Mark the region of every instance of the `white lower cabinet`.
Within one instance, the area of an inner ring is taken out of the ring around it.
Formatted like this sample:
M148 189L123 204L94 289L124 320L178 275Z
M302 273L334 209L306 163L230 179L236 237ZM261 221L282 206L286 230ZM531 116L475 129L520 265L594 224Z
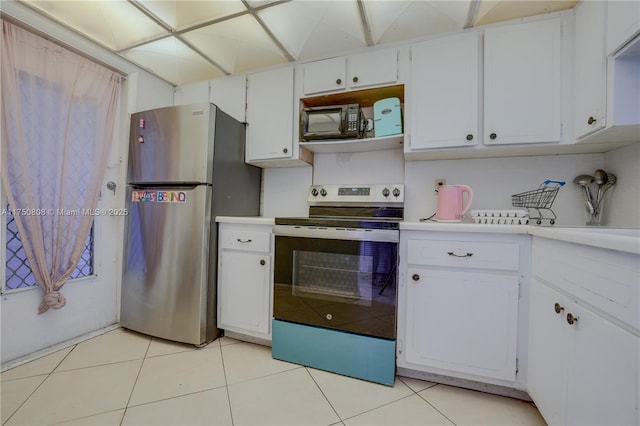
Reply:
M638 284L638 255L542 239L534 239L530 305L528 371L527 386L529 394L548 423L574 425L639 425L640 343L636 321L625 322L623 318L634 318L638 308L637 288Z
M526 235L452 234L437 232L403 232L401 234L401 267L399 293L398 367L432 374L516 388L517 373L519 314L519 288L527 270L521 271L521 256L527 256L528 248L521 245L527 240Z
M218 328L258 338L270 340L271 336L272 299L271 272L272 268L271 243L271 226L259 225L242 225L221 223L219 233L218 282Z

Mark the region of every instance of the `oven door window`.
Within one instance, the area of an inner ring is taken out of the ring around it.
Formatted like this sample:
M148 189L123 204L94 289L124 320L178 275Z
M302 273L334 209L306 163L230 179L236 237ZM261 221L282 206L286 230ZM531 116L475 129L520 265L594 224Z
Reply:
M394 339L396 320L397 243L289 237L276 236L274 280L274 317L277 319L385 338Z

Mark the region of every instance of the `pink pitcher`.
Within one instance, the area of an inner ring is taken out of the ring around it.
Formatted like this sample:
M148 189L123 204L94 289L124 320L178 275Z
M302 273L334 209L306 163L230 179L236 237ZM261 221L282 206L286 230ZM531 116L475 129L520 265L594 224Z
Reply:
M435 219L439 221L458 222L462 221L464 213L469 209L472 201L472 191L470 187L465 185L442 185L438 190L437 210ZM467 201L465 205L463 202L463 194L467 192Z

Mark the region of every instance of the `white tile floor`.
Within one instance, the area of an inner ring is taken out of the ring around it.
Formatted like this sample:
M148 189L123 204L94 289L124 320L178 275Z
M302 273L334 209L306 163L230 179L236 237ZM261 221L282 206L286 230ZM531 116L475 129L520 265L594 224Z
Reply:
M544 420L532 404L517 400L398 376L392 388L271 359L270 348L222 337L202 349L165 341L118 329L4 372L0 376L2 425L327 425L544 425Z

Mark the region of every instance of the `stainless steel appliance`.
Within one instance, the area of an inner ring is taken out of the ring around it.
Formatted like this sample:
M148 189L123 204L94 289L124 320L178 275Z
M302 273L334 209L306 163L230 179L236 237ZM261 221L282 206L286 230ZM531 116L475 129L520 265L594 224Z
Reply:
M404 189L402 184L389 185L314 185L309 189L309 218L275 218L274 315L272 333L272 354L275 358L393 386L395 375L395 359L398 243L399 239L399 225L404 213Z
M143 333L170 340L200 345L215 339L219 334L216 324L216 302L217 228L213 219L218 215L258 215L261 171L244 163L245 127L211 103L163 108L131 114L129 156L127 233L121 307L121 326Z
M301 113L300 122L300 140L305 141L328 139L359 138L363 137L367 122L364 118L362 110L358 104L314 107L304 108Z

